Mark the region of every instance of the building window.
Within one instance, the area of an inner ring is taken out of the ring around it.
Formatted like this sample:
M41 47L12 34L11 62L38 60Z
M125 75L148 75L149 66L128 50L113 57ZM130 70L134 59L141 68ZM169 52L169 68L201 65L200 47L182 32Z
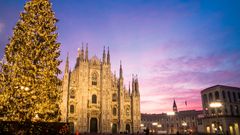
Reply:
M228 96L229 102L232 102L230 92L228 90Z
M226 99L225 91L222 91L223 100L224 99Z
M237 105L235 105L234 109L235 107L235 114L238 115L239 114L239 110Z
M215 93L215 99L218 100L219 100L219 92L217 90Z
M230 110L232 117L234 115L233 108L232 104L231 106L230 104Z
M94 93L94 95L92 95L92 103L95 104L97 103L97 97Z
M70 91L70 98L75 98L75 92L74 88L71 88Z
M228 111L227 106L225 104L225 112L227 115Z
M237 100L235 92L233 92L233 96L234 102L237 102Z
M95 85L96 87L97 83L97 73L94 73L92 76L92 85Z
M117 114L117 110L115 106L113 109L113 115L116 116Z
M74 105L70 105L70 113L74 113Z
M239 114L239 109L237 105L235 105L235 111L238 116Z
M112 95L112 100L113 102L117 101L117 94L115 93L113 94Z
M203 100L204 104L207 104L208 103L207 96L205 93L203 96Z
M209 101L212 102L213 101L213 97L212 93L209 93Z

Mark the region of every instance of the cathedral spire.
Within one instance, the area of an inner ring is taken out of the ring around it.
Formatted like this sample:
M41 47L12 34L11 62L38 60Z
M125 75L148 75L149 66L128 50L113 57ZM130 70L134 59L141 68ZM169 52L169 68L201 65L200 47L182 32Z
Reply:
M123 73L122 66L122 62L120 60L120 70L119 75L120 79L123 78Z
M102 60L105 65L106 61L106 56L105 49L105 45L104 47L103 54L103 58L102 59L104 60Z
M88 43L86 44L85 57L85 61L88 61Z
M173 107L173 112L178 112L177 107L175 100L174 98Z
M139 87L138 78L136 74L135 83L135 89L137 94L139 94Z
M134 74L132 74L132 94L135 94L135 81Z
M81 55L81 51L79 47L78 49L78 57L82 56Z
M107 64L110 64L110 53L109 48L108 46L107 58Z
M81 55L81 59L83 62L84 58L84 46L83 48L84 44L83 42L82 44Z
M69 71L69 53L67 53L66 63L65 68L65 73L68 73Z
M81 51L79 47L78 50L78 55L76 61L75 68L79 66L79 62L81 57Z
M130 80L129 83L129 97L131 95L130 88Z

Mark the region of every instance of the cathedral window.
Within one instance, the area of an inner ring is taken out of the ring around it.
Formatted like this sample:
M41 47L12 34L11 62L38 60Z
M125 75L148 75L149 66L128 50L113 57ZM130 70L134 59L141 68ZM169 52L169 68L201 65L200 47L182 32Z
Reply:
M117 114L117 110L115 106L113 109L113 115L116 116Z
M112 100L113 102L117 101L117 94L115 92L112 96Z
M96 104L97 102L97 97L94 93L94 95L92 95L92 103Z
M74 113L74 105L70 105L70 113Z
M95 85L96 87L97 83L97 74L95 72L92 76L92 85Z
M70 89L70 98L75 98L75 91L72 87L72 89Z

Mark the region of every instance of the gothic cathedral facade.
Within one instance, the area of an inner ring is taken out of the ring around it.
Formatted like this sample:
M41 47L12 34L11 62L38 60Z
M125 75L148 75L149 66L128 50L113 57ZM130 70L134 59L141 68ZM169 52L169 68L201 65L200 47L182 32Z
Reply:
M133 75L132 82L132 88L127 90L124 84L122 64L120 64L119 77L112 73L111 68L109 48L107 54L105 52L105 48L104 48L102 60L94 56L90 59L88 57L88 46L85 50L83 49L78 49L78 54L76 62L75 67L72 71L69 68L69 61L67 56L65 71L62 82L62 94L61 115L61 119L65 122L74 122L74 131L82 133L86 132L105 133L118 133L122 132L135 133L140 131L141 118L140 109L140 100L139 85L137 77Z

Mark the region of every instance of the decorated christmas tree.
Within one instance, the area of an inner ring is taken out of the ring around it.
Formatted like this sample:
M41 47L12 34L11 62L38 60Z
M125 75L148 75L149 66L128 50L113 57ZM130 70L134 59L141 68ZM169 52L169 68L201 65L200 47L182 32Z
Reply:
M61 62L58 58L60 54L60 45L57 41L56 24L57 20L52 10L52 6L49 0L31 0L26 3L24 7L24 11L20 14L20 18L13 30L13 35L10 40L5 49L5 55L6 61L2 66L2 71L0 74L0 89L2 90L1 95L1 108L7 111L4 114L8 120L21 121L55 121L59 120L60 114L59 104L61 91L59 90L60 81L57 76L61 72L58 68Z

